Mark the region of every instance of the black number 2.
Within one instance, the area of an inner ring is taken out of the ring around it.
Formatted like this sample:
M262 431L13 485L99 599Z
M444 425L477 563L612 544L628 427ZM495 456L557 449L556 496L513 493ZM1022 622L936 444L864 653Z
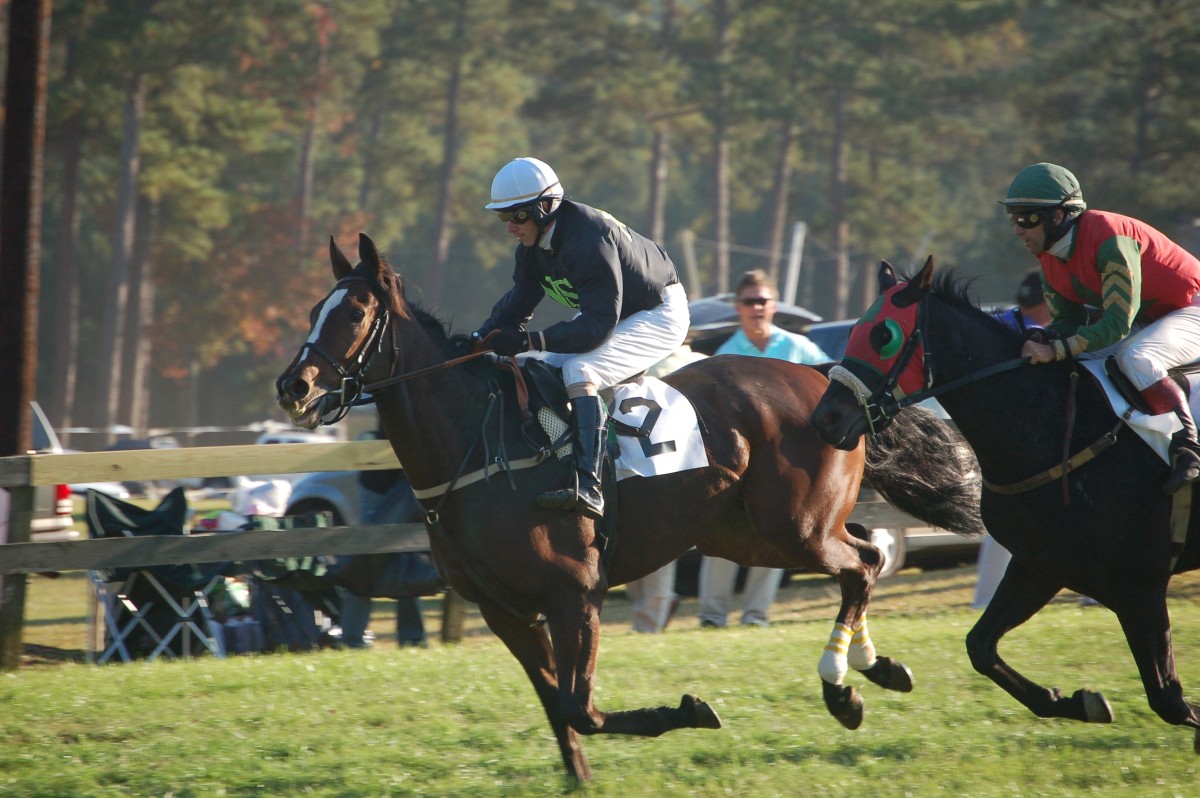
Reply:
M655 444L650 442L650 435L662 411L660 405L652 399L641 397L629 397L620 403L619 408L622 414L628 414L636 407L647 407L647 414L638 431L643 434L639 436L639 442L646 457L652 457L659 454L676 452L676 443L672 440L668 440Z

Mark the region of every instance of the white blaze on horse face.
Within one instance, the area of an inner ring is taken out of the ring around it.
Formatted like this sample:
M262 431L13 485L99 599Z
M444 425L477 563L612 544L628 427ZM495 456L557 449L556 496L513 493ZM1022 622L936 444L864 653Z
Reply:
M320 337L322 328L333 308L337 307L348 293L347 289L343 288L333 292L322 306L321 310L317 319L307 340L307 344L315 344Z

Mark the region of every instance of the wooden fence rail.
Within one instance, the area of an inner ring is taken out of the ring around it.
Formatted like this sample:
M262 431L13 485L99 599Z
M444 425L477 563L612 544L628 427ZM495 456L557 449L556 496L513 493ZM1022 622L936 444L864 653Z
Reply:
M11 670L20 665L26 574L45 572L312 556L400 552L429 550L424 526L410 524L232 532L191 535L47 542L28 542L35 486L98 481L128 481L346 470L380 470L400 466L387 441L354 441L350 442L228 446L176 449L36 455L0 458L0 486L11 493L8 543L0 546L0 669ZM461 638L463 601L448 591L444 605L442 639L450 642Z

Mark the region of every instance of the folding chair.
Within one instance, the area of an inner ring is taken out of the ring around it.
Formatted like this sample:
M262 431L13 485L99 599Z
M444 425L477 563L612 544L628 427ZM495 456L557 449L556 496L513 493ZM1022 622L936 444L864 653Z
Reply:
M141 656L153 660L160 656L189 656L206 650L214 656L224 656L224 642L209 606L209 596L221 582L229 563L216 563L122 568L88 571L104 619L106 647L96 660L102 664L117 654L124 663ZM148 510L90 489L86 495L87 525L92 538L184 534L187 505L183 488L177 488L169 493L155 509Z

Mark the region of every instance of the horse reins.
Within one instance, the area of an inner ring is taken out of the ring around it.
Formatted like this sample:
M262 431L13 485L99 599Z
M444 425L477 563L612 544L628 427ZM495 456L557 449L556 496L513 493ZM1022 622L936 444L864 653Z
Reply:
M935 388L931 387L932 369L929 365L931 354L926 350L924 367L924 389L898 399L894 398L894 392L903 373L921 341L927 340L924 329L926 299L922 297L917 316L917 324L906 340L899 358L881 385L867 399L860 398L869 427L874 435L874 418L871 411L876 410L880 419L888 420L905 407L942 395L990 377L1029 364L1026 357L1013 358L984 367ZM1070 376L1066 413L1067 417L1061 462L1030 478L1006 485L999 485L981 477L983 486L994 493L1011 495L1026 492L1061 478L1064 506L1069 504L1068 474L1082 466L1116 443L1119 430L1126 422L1125 416L1119 417L1114 428L1074 455L1069 454L1069 447L1074 427L1078 371L1073 369ZM892 401L884 402L885 395Z

